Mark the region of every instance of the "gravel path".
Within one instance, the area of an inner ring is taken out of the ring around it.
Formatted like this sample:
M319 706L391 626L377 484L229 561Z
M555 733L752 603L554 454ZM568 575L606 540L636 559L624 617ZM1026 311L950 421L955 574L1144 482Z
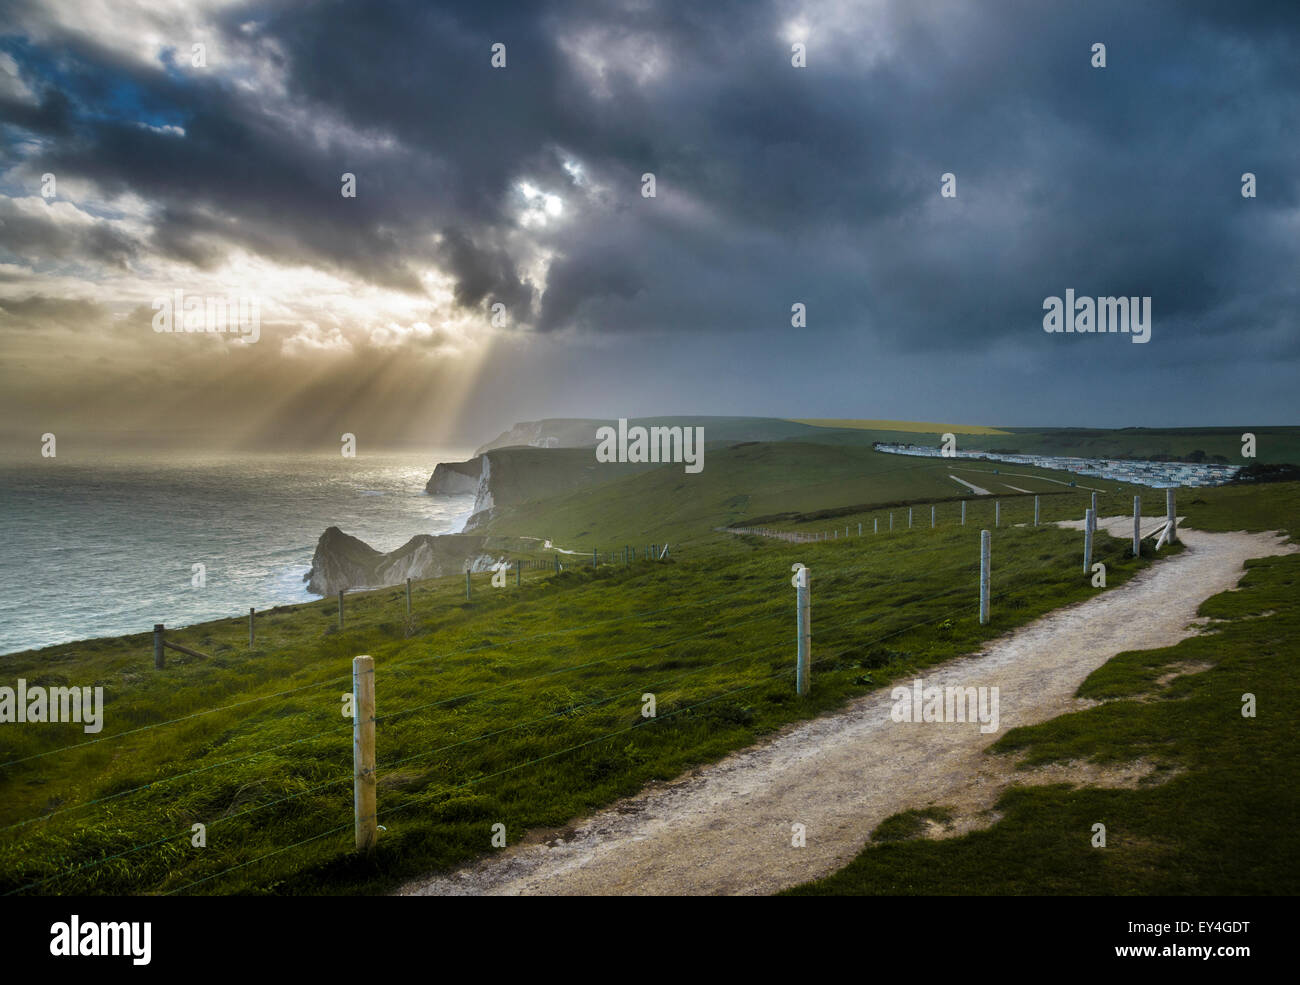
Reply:
M976 723L894 723L890 687L863 697L840 712L788 727L773 737L667 784L656 784L560 831L533 832L523 841L455 872L407 884L402 894L766 894L831 873L852 860L880 821L902 810L938 803L957 808L957 833L990 822L987 811L1013 777L1009 757L986 756L981 751L1007 728L1040 722L1085 705L1073 695L1088 674L1120 651L1168 646L1193 634L1197 605L1206 598L1237 585L1247 559L1297 550L1275 534L1209 533L1179 529L1188 550L1151 566L1126 584L1057 611L992 642L984 651L930 670L925 686L1000 687L1000 731L983 735ZM806 847L792 848L792 824L806 826ZM1124 516L1099 521L1122 533Z

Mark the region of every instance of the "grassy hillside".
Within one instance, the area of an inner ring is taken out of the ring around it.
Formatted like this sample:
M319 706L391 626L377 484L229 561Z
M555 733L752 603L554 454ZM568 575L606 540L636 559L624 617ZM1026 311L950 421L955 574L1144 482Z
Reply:
M104 685L107 726L94 737L69 724L6 729L0 756L0 887L8 893L345 892L372 890L488 851L491 824L503 822L512 843L531 828L552 826L745 744L790 721L813 715L975 647L993 635L1093 591L1081 571L1078 533L1023 526L997 531L994 623L979 627L975 609L979 516L969 524L794 547L767 539L714 534L672 516L689 498L668 496L685 477L660 470L627 482L625 507L687 535L667 561L590 567L575 557L562 572L526 570L523 585L492 589L486 575L474 577L474 600L466 602L461 577L420 583L409 620L401 589L348 595L346 629L339 632L334 601L277 609L260 620L257 650L248 653L244 618L206 623L171 635L211 658L170 655L167 669L154 672L147 635L100 640L5 656L3 677L48 685ZM360 652L375 656L381 838L373 860L351 855L351 722L341 716L341 695L350 688L350 660ZM794 504L800 495L785 485L797 446L735 448L744 469L716 469L712 496L728 495L727 474L767 475L749 489L767 508ZM814 692L802 700L793 693L793 560L812 568L815 603ZM823 448L827 497L862 496L861 460L845 449ZM1148 561L1126 558L1126 541L1102 537L1098 549L1114 586ZM942 482L922 469L878 475L874 495L893 496ZM642 694L657 695L658 717L641 717ZM207 847L190 844L195 823L207 824ZM601 522L618 524L611 499Z
M863 430L875 432L916 433L940 436L945 433L987 435L995 435L1009 433L1000 429L977 425L956 425L921 422L851 419L795 419L799 423L821 428L857 430Z
M993 462L922 459L877 453L871 447L874 441L940 445L941 435L923 430L932 425L879 421L824 421L826 428L805 422L739 418L662 418L643 421L674 425L719 420L720 427L706 426L708 448L702 473L685 474L683 467L597 463L591 448L508 448L494 453L497 505L490 521L475 528L506 536L543 536L577 549L602 538L626 542L679 540L698 531L794 512L804 514L907 501L937 501L974 494L957 479L997 496L1058 491L1071 486L1140 495L1154 508L1160 491L1062 472ZM1198 452L1242 465L1239 429L1005 430L969 426L958 428L960 448L1066 455L1188 458ZM1300 462L1300 428L1256 428L1260 462ZM764 441L737 440L746 433L765 435ZM592 428L601 422L560 422ZM912 430L877 430L876 424ZM799 436L776 439L793 428Z
M496 450L490 455L491 479L494 502L497 506L512 506L526 501L546 499L559 493L589 487L647 471L654 466L635 463L597 463L591 449L512 447Z
M954 516L961 498L975 500L975 495L950 476L957 476L1006 500L1023 495L1019 492L1072 492L1077 509L1080 491L1126 489L1112 499L1116 511L1131 511L1132 488L1048 470L972 462L951 463L945 460L906 457L875 452L868 447L784 442L739 445L708 452L703 472L688 476L680 465L662 466L636 477L625 477L591 488L521 504L495 518L483 528L499 536L539 535L576 550L598 542L633 543L686 541L721 526L754 524L796 512L806 518L802 526L817 526L823 512L840 515L870 510L868 504L945 502L944 515ZM1163 492L1145 490L1147 509L1163 511Z
M875 441L940 445L941 434L921 430L931 425L867 421L828 421L829 427L761 419L662 418L654 422L682 424L695 420L722 420L727 426L705 432L709 443L703 472L688 476L681 465L657 466L596 463L591 448L542 449L514 448L497 452L501 509L484 528L500 535L544 536L581 547L591 539L670 540L690 536L691 532L791 512L809 513L874 503L946 499L971 493L951 476L1000 496L1051 492L1074 485L1087 489L1124 490L1154 504L1161 492L1063 472L1000 463L921 459L873 452ZM963 426L959 447L1065 455L1187 458L1197 451L1241 465L1240 429L1004 430ZM1300 462L1300 428L1256 428L1260 462ZM764 441L717 442L726 434L733 440L748 432L770 436ZM801 430L797 437L774 440L783 427ZM894 425L912 430L880 430L874 425ZM631 476L648 473L654 477L644 482Z
M1300 658L1300 555L1251 561L1241 587L1206 600L1199 613L1215 621L1209 631L1168 648L1119 654L1088 677L1077 695L1106 702L1032 727L1013 729L992 746L989 754L1015 757L1020 768L1075 761L1106 765L1146 762L1153 765L1152 781L1132 790L1063 785L1011 787L995 807L1001 819L987 829L949 840L925 840L918 811L883 822L874 843L841 872L792 891L797 894L1099 894L1170 895L1295 894L1300 891L1300 792L1293 781L1300 772L1300 737L1294 728L1300 690L1294 670ZM1189 524L1207 530L1287 530L1293 539L1300 533L1300 483L1272 487L1200 489L1186 500ZM1091 826L1099 820L1107 826L1107 848L1091 847ZM1242 717L1242 695L1256 695L1257 718ZM938 803L927 808L941 824L949 812Z
M1127 428L1117 429L1004 427L881 420L697 417L634 418L631 424L671 426L704 426L706 442L729 444L749 441L842 444L870 447L872 442L906 442L938 446L945 431L957 434L959 448L1014 450L1023 453L1093 457L1170 458L1187 459L1199 450L1209 459L1219 455L1231 464L1249 464L1242 456L1242 433L1254 433L1257 440L1257 461L1268 463L1300 463L1300 427L1253 425L1207 428ZM595 429L615 422L591 418L531 422L557 438L562 447L595 447ZM483 449L512 445L511 432L505 432Z
M668 465L517 504L490 525L492 535L540 537L607 556L635 544L641 560L591 568L587 555L565 557L563 574L539 565L493 589L488 575L474 575L471 601L461 576L418 583L410 618L400 588L348 595L346 629L338 629L335 600L276 609L259 617L257 649L248 651L244 616L168 633L208 658L169 654L166 670L154 671L147 635L97 640L0 657L0 678L38 685L106 687L105 731L88 736L75 725L34 725L0 732L0 891L28 893L280 893L372 891L488 852L492 824L504 823L511 843L529 830L559 825L645 785L717 758L789 722L821 713L873 688L890 686L1053 608L1095 593L1081 570L1080 534L1032 525L1032 492L1040 489L1043 520L1081 517L1089 492L1058 473L971 463L960 473L944 460L898 458L849 443L776 442L711 449L699 476ZM340 714L353 655L372 654L377 674L380 843L373 859L351 853L351 722ZM1179 507L1207 523L1268 524L1296 504L1295 485L1183 492ZM815 601L814 692L804 699L793 694L793 561L812 569ZM1004 516L994 535L994 622L982 628L975 617L979 529L993 526L993 497L974 497L949 477L958 474L996 494ZM714 527L760 519L789 530L856 529L892 512L896 529L809 545L715 532ZM1113 587L1150 560L1127 558L1127 524L1096 545ZM591 453L517 448L505 460L534 461L565 484ZM1126 513L1132 490L1101 485L1103 512ZM672 543L668 561L644 561L645 543ZM642 695L657 695L658 717L642 718ZM191 845L193 824L207 825L207 847ZM1147 489L1148 514L1161 513L1164 497ZM969 499L967 525L958 525L961 498ZM928 527L929 504L936 505L938 529Z

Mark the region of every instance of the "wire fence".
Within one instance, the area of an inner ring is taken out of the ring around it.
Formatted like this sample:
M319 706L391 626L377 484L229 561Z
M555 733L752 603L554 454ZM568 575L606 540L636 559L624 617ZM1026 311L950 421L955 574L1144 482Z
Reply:
M166 788L181 781L323 740L335 761L333 776L212 819L206 825L223 825L351 783L363 772L383 775L450 752L590 714L647 693L663 693L698 675L735 669L743 682L663 713L457 783L432 785L433 791L381 807L369 821L386 818L459 790L646 728L796 675L791 640L779 639L719 660L705 660L676 674L647 676L631 686L624 680L563 708L365 766L349 755L340 733L357 730L356 720L345 720L284 742L170 774L0 826L0 834L96 808L103 810L118 802L150 792L166 797ZM784 587L788 574L775 583L779 593L755 601L755 584L772 585L770 574L763 574L728 592L628 612L555 629L382 663L386 681L451 658L608 630L622 623L670 618L674 629L688 629L681 620L703 609L703 626L614 653L403 706L365 720L396 740L403 725L415 730L406 743L424 741L429 724L412 717L492 695L516 692L543 681L598 668L619 669L628 659L676 649L694 641L714 640L789 619L790 598ZM819 611L833 614L817 621L817 636L827 653L810 663L813 668L841 658L843 645L866 649L934 624L971 616L974 595L971 576L980 569L973 552L951 564L928 565L921 574L901 576L865 555L849 555L847 565L833 566L837 553L820 557L815 576L821 595ZM353 679L351 675L339 675L0 762L2 770L58 755L278 699L286 699ZM191 836L191 826L56 871L8 890L5 895L28 893ZM942 589L908 599L889 614L843 615L858 592L938 582ZM167 890L178 894L303 846L358 828L355 818ZM999 565L998 578L1008 586L990 597L995 601L1010 598L1052 568L1039 557L1020 557ZM665 544L592 553L593 566L675 557ZM906 618L907 605L923 606L960 596L967 600L920 619ZM1133 555L1117 543L1093 545L1098 557L1118 562ZM952 543L908 550L907 557L954 551ZM883 631L863 637L857 627L870 620ZM1115 519L1094 529L1108 531L1133 520ZM322 713L317 708L290 712L288 719ZM765 533L764 528L730 529L729 533ZM411 678L412 682L433 686L437 679Z

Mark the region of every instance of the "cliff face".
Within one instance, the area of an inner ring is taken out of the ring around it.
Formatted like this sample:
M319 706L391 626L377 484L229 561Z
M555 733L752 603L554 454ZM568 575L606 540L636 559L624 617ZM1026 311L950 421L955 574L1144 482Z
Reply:
M479 536L451 535L417 535L400 548L385 554L331 526L322 535L316 547L311 569L305 577L309 592L329 596L340 590L384 587L403 583L407 577L420 579L460 573L468 567L473 571L486 571L494 559L486 553L486 538Z
M425 486L427 491L475 492L475 500L471 516L462 531L466 534L485 527L492 519L503 515L521 504L573 491L658 466L644 463L597 463L592 447L550 448L515 446L486 451L467 462L440 464Z
M495 505L492 483L492 458L485 453L481 458L481 472L475 488L475 500L472 512L475 515L489 510Z
M426 493L435 494L461 494L477 492L483 468L481 457L476 457L464 462L438 463L426 486Z
M486 452L464 462L448 463L439 463L426 484L426 493L458 494L473 493L476 498L471 513L476 514L487 512L496 504L492 482L492 461ZM468 523L465 531L473 528Z

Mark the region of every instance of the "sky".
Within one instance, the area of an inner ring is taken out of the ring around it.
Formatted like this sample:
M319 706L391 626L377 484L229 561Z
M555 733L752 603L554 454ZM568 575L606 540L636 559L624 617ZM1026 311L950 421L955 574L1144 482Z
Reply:
M225 448L333 449L350 432L362 448L480 444L520 419L705 414L918 420L1017 426L1165 426L1298 424L1300 260L1300 7L1293 2L830 0L790 2L241 2L210 0L3 0L0 4L0 433L33 447L45 432L88 443ZM1074 295L1151 297L1150 339L1043 331L1044 302ZM185 298L255 301L258 334L155 330L177 290Z

